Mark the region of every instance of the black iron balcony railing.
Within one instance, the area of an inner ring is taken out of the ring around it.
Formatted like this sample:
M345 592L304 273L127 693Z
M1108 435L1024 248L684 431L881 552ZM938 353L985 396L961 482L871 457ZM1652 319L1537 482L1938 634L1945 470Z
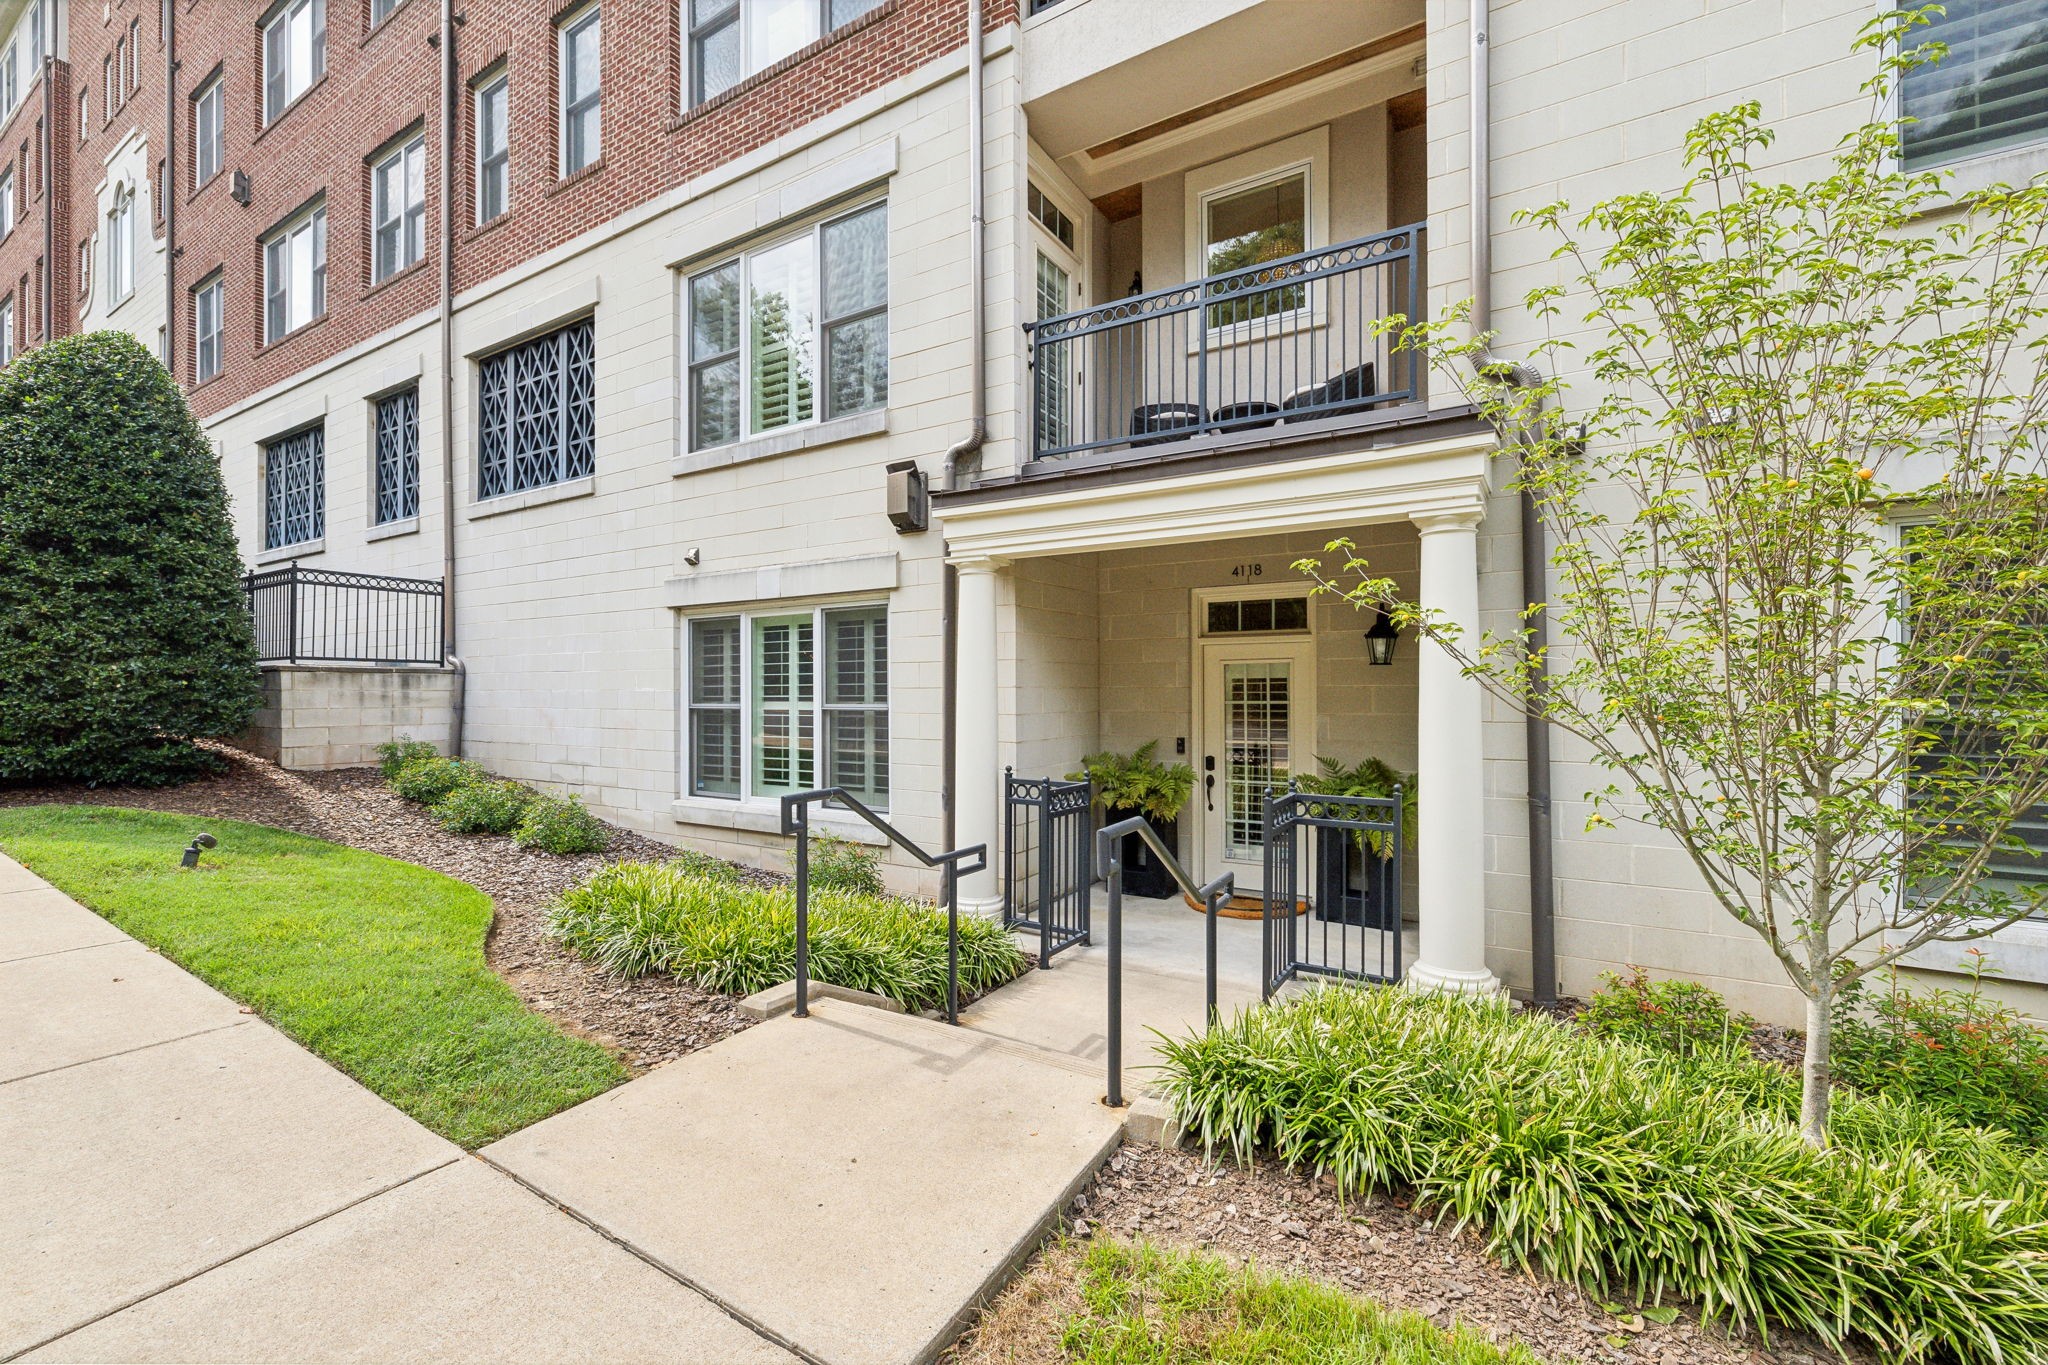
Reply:
M1419 317L1424 227L1417 224L1028 324L1033 375L1033 459L1045 460L1152 447L1206 433L1245 431L1375 410L1415 400L1422 394L1419 354L1399 346L1385 325L1394 316Z
M445 662L443 646L443 588L441 580L394 577L307 569L295 564L246 574L244 584L261 662L332 662L439 665Z

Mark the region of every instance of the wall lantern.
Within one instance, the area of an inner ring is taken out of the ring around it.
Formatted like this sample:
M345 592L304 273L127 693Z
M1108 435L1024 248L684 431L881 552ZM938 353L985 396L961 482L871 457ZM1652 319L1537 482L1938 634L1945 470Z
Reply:
M1399 633L1386 611L1382 608L1376 622L1365 634L1369 664L1377 666L1392 665Z

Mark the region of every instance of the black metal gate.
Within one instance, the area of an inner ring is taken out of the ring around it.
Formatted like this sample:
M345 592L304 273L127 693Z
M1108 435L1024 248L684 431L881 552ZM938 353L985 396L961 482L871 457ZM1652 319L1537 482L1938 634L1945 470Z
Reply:
M1006 927L1038 933L1040 966L1049 966L1054 955L1089 939L1092 873L1092 795L1088 782L1016 777L1005 768L1003 914Z
M1398 787L1391 798L1328 796L1292 791L1266 799L1264 815L1264 991L1268 996L1299 973L1391 984L1401 978L1403 967L1402 892L1403 854L1402 795Z

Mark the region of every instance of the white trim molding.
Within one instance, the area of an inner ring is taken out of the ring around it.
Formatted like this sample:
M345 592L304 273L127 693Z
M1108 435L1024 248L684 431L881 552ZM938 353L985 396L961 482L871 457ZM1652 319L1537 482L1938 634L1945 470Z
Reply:
M853 595L873 596L894 591L899 584L899 557L894 551L886 554L755 567L672 578L664 584L663 601L668 608L682 610Z

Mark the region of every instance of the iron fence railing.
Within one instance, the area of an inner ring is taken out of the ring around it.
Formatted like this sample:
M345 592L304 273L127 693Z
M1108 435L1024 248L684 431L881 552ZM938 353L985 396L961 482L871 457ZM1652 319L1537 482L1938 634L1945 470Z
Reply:
M445 662L443 643L443 586L441 581L310 569L293 565L252 572L244 577L244 588L255 631L259 661L292 663L329 662L439 665Z
M1033 375L1033 458L1044 461L1103 451L1135 451L1207 433L1246 431L1363 412L1415 400L1424 393L1420 354L1398 344L1387 320L1420 315L1424 226L1416 224L1027 324Z
M1040 968L1049 968L1056 953L1089 942L1092 881L1092 792L1089 782L1017 777L1006 767L1004 781L1002 915L1006 927L1038 935Z

